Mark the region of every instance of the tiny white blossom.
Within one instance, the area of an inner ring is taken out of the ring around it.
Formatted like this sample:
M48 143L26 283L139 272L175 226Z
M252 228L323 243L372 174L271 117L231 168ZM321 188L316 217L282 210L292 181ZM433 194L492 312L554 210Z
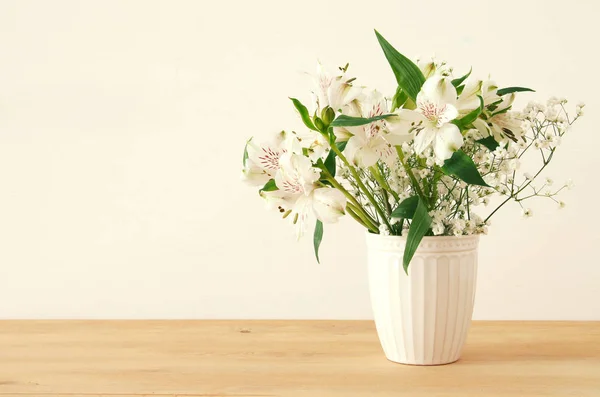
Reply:
M532 216L532 210L528 208L526 208L522 210L522 215L524 218L528 218Z
M445 231L445 228L443 223L441 222L436 222L432 227L432 231L434 235L443 235Z
M545 181L546 185L551 186L552 186L554 182L551 178L547 177L546 179L545 177Z
M390 231L386 224L381 224L379 227L379 229L380 235L384 236L388 236L390 235Z
M558 204L559 208L561 209L565 207L566 205L566 203L562 201L559 201Z

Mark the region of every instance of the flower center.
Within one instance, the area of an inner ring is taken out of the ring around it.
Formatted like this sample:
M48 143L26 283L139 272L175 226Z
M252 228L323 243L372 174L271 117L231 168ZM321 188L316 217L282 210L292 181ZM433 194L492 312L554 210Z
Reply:
M269 147L262 148L263 153L258 157L263 168L273 171L277 171L279 168L279 158L281 154L286 152L284 149L280 152Z
M431 122L439 127L444 124L445 120L443 116L446 110L446 105L437 106L437 105L431 102L420 103L420 110L423 115Z

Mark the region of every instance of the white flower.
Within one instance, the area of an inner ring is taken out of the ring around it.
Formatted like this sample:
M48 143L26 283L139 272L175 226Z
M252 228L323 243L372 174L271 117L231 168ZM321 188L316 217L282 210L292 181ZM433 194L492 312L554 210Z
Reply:
M369 167L376 164L379 159L389 164L395 161L396 153L391 143L387 139L388 135L384 135L385 121L378 121L369 124L351 127L345 127L352 135L349 139L343 154L355 164L364 167ZM375 91L363 106L364 112L363 117L369 118L381 115L387 113L387 107L384 99L382 95Z
M244 167L242 173L242 179L253 186L258 186L263 185L271 179L273 179L279 168L279 160L282 155L287 152L300 152L300 144L294 135L282 131L274 136L272 140L266 142L258 143L251 138L247 143L246 148L247 158L244 159Z
M284 153L279 160L279 169L274 177L278 190L270 191L264 191L260 194L265 198L270 206L277 206L280 212L291 211L290 218L295 223L298 239L303 235L309 215L313 214L324 223L335 223L345 212L345 197L341 192L334 188L319 187L315 184L320 176L320 171L312 166L311 161L306 157L293 153Z
M554 182L551 178L547 177L546 176L545 181L546 185L551 186L552 186Z
M558 203L559 209L561 209L565 207L566 205L566 203L562 201L559 201Z
M380 235L384 236L388 236L390 235L390 231L388 227L384 224L381 224L379 227L379 231Z
M452 231L455 236L459 236L463 234L465 230L466 224L465 220L463 219L457 218L459 219L454 219L452 223Z
M473 126L485 137L492 135L497 142L502 142L509 139L517 143L523 134L523 121L516 112L512 112L508 111L503 113L493 115L486 120L478 118L473 122Z
M445 231L445 227L443 223L444 222L435 222L432 227L432 231L434 235L443 235Z
M532 210L528 208L524 208L521 213L524 218L528 218L532 216Z
M458 115L458 111L455 106L457 97L456 90L450 81L444 76L436 75L426 80L417 98L417 110L400 109L397 113L398 117L390 120L396 124L397 131L401 131L405 134L415 134L414 141L415 152L420 155L429 147L433 148L438 163L442 163L463 145L463 138L457 126L451 123Z
M336 111L341 111L348 106L354 106L353 102L358 98L361 93L362 89L351 84L353 79L346 77L345 72L335 74L328 72L319 62L317 68L317 73L314 79L315 85L315 93L318 105L318 109L323 109L328 106L332 108Z

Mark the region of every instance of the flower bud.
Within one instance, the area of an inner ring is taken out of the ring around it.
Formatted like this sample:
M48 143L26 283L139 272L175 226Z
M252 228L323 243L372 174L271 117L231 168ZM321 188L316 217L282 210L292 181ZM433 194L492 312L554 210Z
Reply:
M325 132L327 128L326 127L323 121L318 117L314 117L314 123L317 129L321 132Z
M334 119L335 117L335 112L331 107L327 106L322 110L321 115L322 120L325 125L325 126L329 126Z

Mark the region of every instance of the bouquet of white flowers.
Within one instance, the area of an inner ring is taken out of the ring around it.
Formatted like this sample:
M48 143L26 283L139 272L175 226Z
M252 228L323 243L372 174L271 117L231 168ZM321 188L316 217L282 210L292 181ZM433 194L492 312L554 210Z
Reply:
M403 262L405 272L423 236L486 234L490 218L511 199L520 205L525 217L533 212L522 203L532 197L547 197L561 207L565 204L555 196L571 183L553 187L552 179L546 178L539 184L533 184L552 159L562 137L582 114L583 104L577 105L575 117L570 117L565 109L566 99L551 98L546 105L532 102L519 112L512 108L516 93L533 90L521 87L500 88L492 81L481 81L471 76L471 71L458 77L446 63L420 60L414 63L400 53L376 31L377 38L397 80L398 86L391 98L357 85L354 78L347 77L348 64L335 73L329 73L320 66L315 79L314 100L310 110L295 98L291 99L307 129L303 131L279 132L268 142L259 143L252 138L247 141L243 159L243 179L260 188L260 196L295 225L298 237L302 236L310 219L315 217L314 242L316 258L323 234L323 223L334 223L346 213L372 233L403 236L407 239ZM541 164L529 174L521 169L521 160L526 153L538 156ZM478 208L487 205L493 195L503 196L503 201L485 216L478 215Z

